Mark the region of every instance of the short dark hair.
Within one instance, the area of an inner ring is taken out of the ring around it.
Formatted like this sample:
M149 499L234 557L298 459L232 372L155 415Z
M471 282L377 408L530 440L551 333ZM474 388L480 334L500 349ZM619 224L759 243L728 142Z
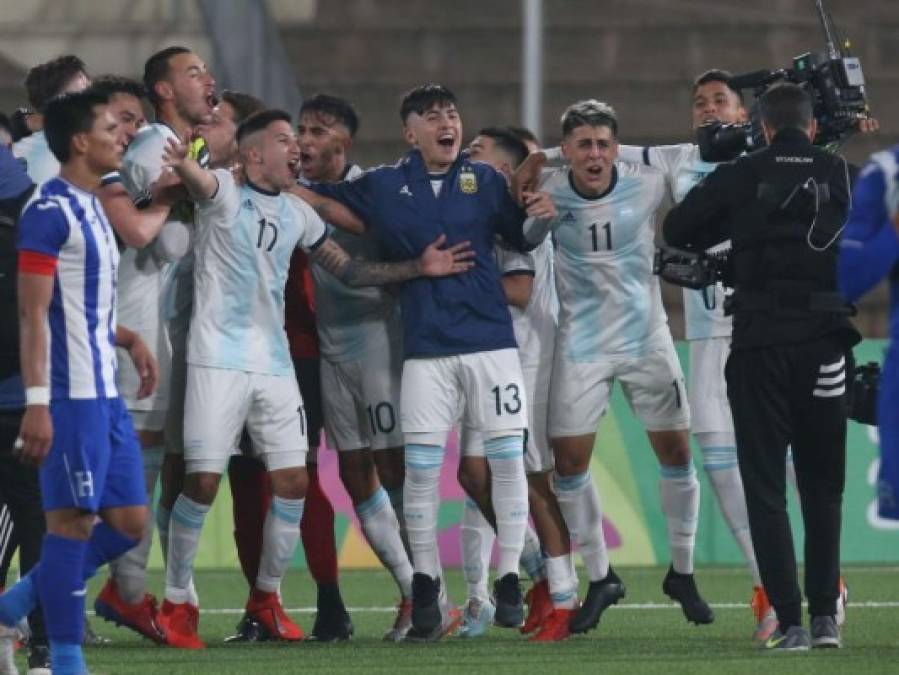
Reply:
M44 130L49 147L55 157L61 164L65 164L71 157L71 141L75 134L89 132L93 126L96 115L96 107L108 104L108 96L89 87L87 90L57 97L48 102L44 114Z
M492 139L498 148L509 155L512 161L512 168L515 169L528 157L529 152L524 142L507 128L497 127L487 127L479 130L478 135L487 137Z
M261 100L249 94L229 90L225 90L221 93L220 100L226 102L231 106L234 111L234 120L235 124L239 125L250 116L255 113L266 109L265 103Z
M30 105L36 112L42 112L50 100L58 96L69 82L80 73L87 74L86 66L80 58L74 55L63 55L45 63L37 65L29 70L24 83Z
M138 99L146 98L146 90L142 83L132 79L110 74L101 76L93 80L91 87L94 90L105 95L109 98L116 94L124 94L133 96Z
M170 63L171 58L180 54L191 53L191 50L182 46L170 46L151 55L145 63L143 78L143 82L147 93L147 97L154 106L159 104L160 100L155 91L155 85L159 82L163 80L168 76Z
M618 134L618 127L617 116L613 108L608 104L593 99L589 99L576 102L567 108L561 117L562 136L566 137L575 129L586 124L592 127L604 126L609 128L613 136L617 138Z
M290 114L285 111L278 109L265 109L254 113L247 117L238 127L236 135L236 139L239 145L243 138L266 128L272 123L276 121L284 121L292 125L292 120Z
M709 69L698 75L693 81L692 92L694 96L698 88L711 82L719 82L724 84L733 92L737 95L742 104L744 100L743 95L741 90L734 89L731 84L734 76L730 71L719 69Z
M449 89L439 84L430 83L430 84L421 85L407 92L403 97L400 108L400 119L405 123L409 115L413 113L421 115L432 108L435 104L444 107L456 104L456 97Z
M304 101L299 112L300 116L307 112L323 114L331 117L347 128L351 137L355 136L359 127L359 118L352 104L346 100L338 97L325 94L318 94Z
M769 88L759 99L759 104L762 121L776 132L785 128L793 128L804 129L809 126L813 118L813 102L809 94L801 87L792 83L782 83Z
M31 110L20 107L14 111L10 118L10 129L13 140L15 142L31 135L32 132L27 123L27 116L33 114Z
M512 133L526 144L529 142L533 143L539 147L540 143L536 135L527 127L511 125L507 127L508 131Z

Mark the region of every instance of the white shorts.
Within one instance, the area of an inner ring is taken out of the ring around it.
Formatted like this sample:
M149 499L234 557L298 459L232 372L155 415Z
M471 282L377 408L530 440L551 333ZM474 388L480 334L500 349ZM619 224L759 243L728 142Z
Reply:
M527 397L517 349L513 348L450 356L406 360L403 368L401 398L401 413L402 427L406 443L421 443L444 446L450 429L461 419L462 425L489 436L496 432L520 430L527 428Z
M324 426L327 439L338 451L350 451L365 448L376 450L403 447L403 441L399 412L402 364L399 349L393 353L371 353L367 359L332 363L323 358L321 362L321 385Z
M733 421L728 398L724 370L730 351L731 339L726 336L689 341L689 358L688 385L689 399L692 416L691 429L692 433L734 433Z
M666 333L656 346L641 356L612 357L596 362L570 361L561 356L562 351L558 349L551 380L549 434L551 438L577 436L595 433L600 419L608 404L613 383L618 380L633 411L639 417L647 431L687 430L690 423L689 404L686 397L683 374L670 334Z
M130 414L135 431L160 432L165 428L167 410L131 410Z
M553 456L547 431L550 379L536 367L523 368L523 373L528 404L528 417L529 425L524 434L524 463L526 473L541 473L551 470L554 465ZM469 427L460 426L460 454L464 456L485 456L483 435Z
M279 376L207 367L188 364L185 402L184 451L187 473L204 472L222 474L232 453L239 445L242 430L246 427L256 453L265 463L268 471L305 466L308 445L306 420L299 388L293 375Z

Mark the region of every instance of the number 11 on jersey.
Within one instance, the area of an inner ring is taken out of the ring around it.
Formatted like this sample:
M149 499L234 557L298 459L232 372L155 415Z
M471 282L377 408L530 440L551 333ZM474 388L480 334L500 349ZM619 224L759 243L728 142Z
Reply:
M591 224L588 228L591 234L592 244L592 250L597 253L600 249L599 244L600 231L601 229L605 236L605 250L612 250L611 222L608 222L601 226L596 223Z

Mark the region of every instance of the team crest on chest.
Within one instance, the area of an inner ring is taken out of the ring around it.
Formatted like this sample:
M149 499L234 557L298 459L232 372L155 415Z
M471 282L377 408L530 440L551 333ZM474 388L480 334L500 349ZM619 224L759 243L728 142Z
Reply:
M469 169L468 170L464 170L460 173L459 178L460 189L463 194L473 194L477 192L477 181L475 173Z

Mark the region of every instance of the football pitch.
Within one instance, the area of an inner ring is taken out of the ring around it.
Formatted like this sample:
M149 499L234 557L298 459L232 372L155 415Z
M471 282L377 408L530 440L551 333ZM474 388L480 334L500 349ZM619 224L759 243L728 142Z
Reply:
M899 567L856 567L844 568L851 595L842 649L793 654L758 653L751 641L753 618L748 606L751 589L745 569L719 567L698 569L697 580L701 590L715 608L716 620L711 626L693 626L660 591L663 568L617 568L627 588L627 598L606 613L597 631L556 644L530 644L514 630L494 628L484 637L470 641L451 636L436 644L396 644L383 642L381 636L394 619L395 587L387 573L379 570L354 570L341 573L342 591L357 633L349 643L224 645L221 640L233 631L247 594L244 579L235 571L200 571L195 580L203 602L200 634L209 648L194 652L159 647L91 615L93 629L114 641L112 645L88 649L85 656L94 675L175 673L198 674L360 673L429 672L485 673L629 673L754 674L899 673ZM288 574L283 590L285 606L307 632L311 629L314 613L314 586L304 570ZM460 604L464 598L464 584L459 572L447 574L451 597ZM159 572L151 574L150 589L159 591L163 581ZM103 579L93 581L88 597L93 600ZM24 652L17 658L24 673Z

